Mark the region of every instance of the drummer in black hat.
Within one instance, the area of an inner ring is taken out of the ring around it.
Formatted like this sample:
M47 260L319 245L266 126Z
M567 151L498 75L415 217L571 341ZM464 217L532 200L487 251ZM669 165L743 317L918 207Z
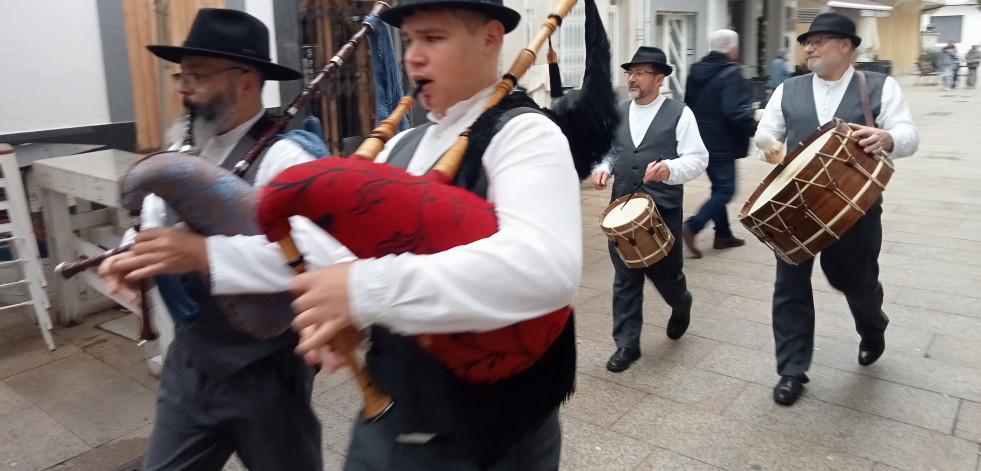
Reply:
M234 328L212 294L249 294L285 291L292 276L278 248L260 236L209 236L173 227L173 210L157 194L145 197L141 217L142 232L126 234L123 242L136 241L132 250L106 260L99 269L111 290L133 296L132 284L156 275L161 294L175 320L175 333L164 360L154 425L142 465L143 470L220 470L234 452L249 470L322 470L321 427L310 403L314 370L293 352L299 337L289 329L290 308L268 312L270 318L284 319L280 329L272 329L263 341ZM182 66L173 79L186 107L194 113L196 154L205 160L231 168L274 120L265 114L260 94L264 80L292 80L301 77L297 71L273 63L269 55L269 33L262 21L238 10L200 9L182 46L153 45L147 48L157 56ZM256 187L289 166L316 158L289 139L277 139L242 178ZM185 205L205 204L195 200L197 187L184 190ZM332 241L325 234L304 247L320 247ZM306 220L304 235L321 232Z
M817 15L807 32L797 37L812 73L789 79L775 89L758 126L756 141L762 158L772 163L781 163L784 156L822 124L836 117L849 122L854 136L867 153L886 152L894 158L908 156L916 151L919 141L918 132L898 84L893 78L877 72L858 72L852 65L853 52L862 40L855 32L855 22L841 14L832 12ZM885 347L884 334L889 321L882 309L883 289L878 279L879 268L877 261L882 238L881 201L876 203L842 237L819 254L822 268L830 284L845 295L860 339L857 361L862 366L872 365L883 354ZM815 312L811 284L813 259L794 266L778 258L772 313L778 375L782 377L773 390L773 401L785 405L792 405L801 396L814 349Z
M682 220L683 184L701 174L708 166L708 152L703 144L693 112L681 102L660 94L662 83L673 71L663 51L656 47L640 46L629 63L622 64L631 100L619 105L620 125L614 135L613 152L593 170L593 184L596 189L604 189L611 174L614 178L611 201L637 190L650 196L676 241L682 239ZM612 306L613 333L616 349L605 366L610 372L624 371L641 356L640 339L643 322L642 304L645 278L650 279L671 310L665 334L671 339L679 339L688 328L693 297L688 290L683 268L682 244L676 242L666 257L646 268L630 268L623 261L614 245L609 243L610 256L615 269Z

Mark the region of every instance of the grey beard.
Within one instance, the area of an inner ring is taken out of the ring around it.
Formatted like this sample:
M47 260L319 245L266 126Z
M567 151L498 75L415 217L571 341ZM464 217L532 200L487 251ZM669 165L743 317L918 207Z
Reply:
M192 131L192 135L194 143L193 152L199 153L202 147L208 143L216 134L218 127L218 123L213 121L199 118L195 118ZM180 145L183 141L188 124L188 115L185 114L177 118L165 133L165 142L173 143Z

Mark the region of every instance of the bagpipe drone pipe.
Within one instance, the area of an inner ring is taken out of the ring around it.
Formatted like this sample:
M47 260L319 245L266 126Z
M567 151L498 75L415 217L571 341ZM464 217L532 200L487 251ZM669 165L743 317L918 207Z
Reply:
M535 53L576 2L568 0L561 2L500 83L482 115L426 176L414 176L395 166L370 162L393 133L392 126L414 102L410 97L403 98L397 109L350 158L328 157L292 167L277 175L260 193L258 222L269 239L290 246L288 217L299 214L310 219L350 249L360 259L400 253L431 254L488 237L498 230L493 204L475 194L454 185L479 173L481 154L492 136L478 132L482 129L492 129L503 108L519 106L538 107L520 93L510 94L518 79L535 60ZM568 306L554 312L493 331L416 335L419 346L459 378L478 383L493 383L526 370L539 359L565 328L571 310ZM587 69L582 92L568 94L553 112L544 110L567 134L578 174L582 179L609 148L616 125L615 98L611 83L609 43L593 0L586 0ZM300 255L291 250L286 257L296 260Z

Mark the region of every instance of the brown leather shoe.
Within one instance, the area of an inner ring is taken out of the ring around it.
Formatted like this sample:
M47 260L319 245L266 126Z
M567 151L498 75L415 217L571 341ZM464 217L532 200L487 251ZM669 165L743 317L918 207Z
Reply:
M731 236L729 237L715 237L713 247L716 249L724 249L728 248L739 247L745 245L745 240Z
M682 236L685 246L691 251L695 258L702 258L702 252L696 247L695 242L695 233L689 228L687 224L684 224L682 230Z

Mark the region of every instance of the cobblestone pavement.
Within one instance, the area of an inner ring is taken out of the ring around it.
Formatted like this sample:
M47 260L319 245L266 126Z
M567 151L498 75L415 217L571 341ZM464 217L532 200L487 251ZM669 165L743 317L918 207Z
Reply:
M582 186L585 268L576 304L579 357L577 394L562 410L564 438L562 470L981 470L981 220L980 91L959 88L945 93L935 86L913 86L913 77L899 77L922 134L918 154L896 161L896 172L885 193L881 266L889 325L886 355L870 368L855 363L858 339L844 300L815 269L816 347L809 383L800 402L789 408L773 404L770 391L776 381L770 315L774 258L764 245L753 238L742 248L711 250L711 229L699 235L704 259L685 258L685 270L695 299L691 326L684 338L673 342L663 335L669 309L648 285L642 358L624 373L609 373L604 366L614 347L611 337L610 294L613 272L597 219L610 195ZM142 350L124 338L93 327L123 314L115 310L89 316L81 326L55 328L58 349L50 353L24 315L4 313L0 318L0 470L93 470L134 469L152 425L157 380L148 374ZM314 402L323 423L326 470L340 470L360 398L349 374L318 375ZM733 216L771 167L753 158L738 162L739 190L729 209ZM686 186L685 214L694 212L708 195L708 179L701 177ZM741 226L734 226L738 236L752 238ZM225 469L243 469L233 458Z

